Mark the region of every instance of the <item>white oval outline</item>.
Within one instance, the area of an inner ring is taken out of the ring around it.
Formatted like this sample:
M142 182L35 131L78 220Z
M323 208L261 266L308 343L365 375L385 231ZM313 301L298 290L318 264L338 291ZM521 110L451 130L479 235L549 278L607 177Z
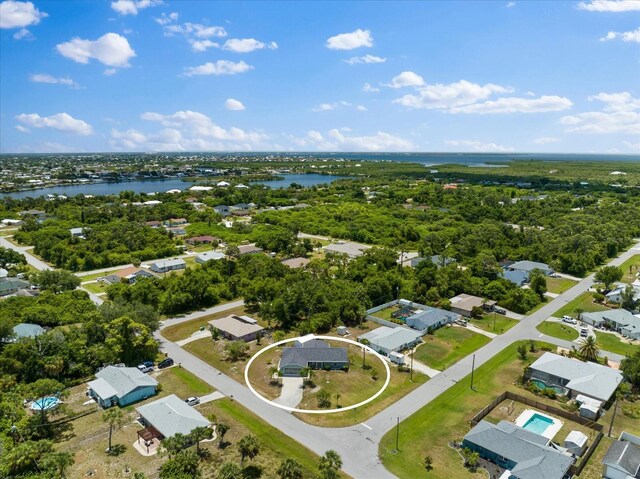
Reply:
M253 361L263 353L282 344L284 344L298 340L300 337L286 339L279 341L264 348L257 352L248 362L245 368L245 382L250 391L260 399L268 404L287 411L308 414L329 414L347 411L367 404L375 399L385 391L390 381L391 374L389 366L384 357L370 347L356 341L344 338L320 335L316 337L314 334L313 339L322 339L343 342L358 346L372 353L382 362L385 367L386 373L386 378L385 382L378 392L369 398L356 404L341 408L325 410L315 410L301 409L290 407L276 403L266 398L256 391L250 383L248 373Z

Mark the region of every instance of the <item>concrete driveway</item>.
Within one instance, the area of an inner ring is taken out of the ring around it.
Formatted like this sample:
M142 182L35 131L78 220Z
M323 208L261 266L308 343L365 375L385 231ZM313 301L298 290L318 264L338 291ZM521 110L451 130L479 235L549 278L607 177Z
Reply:
M280 397L274 400L275 403L290 407L297 407L302 400L303 394L303 378L299 377L282 377L281 379L282 385Z

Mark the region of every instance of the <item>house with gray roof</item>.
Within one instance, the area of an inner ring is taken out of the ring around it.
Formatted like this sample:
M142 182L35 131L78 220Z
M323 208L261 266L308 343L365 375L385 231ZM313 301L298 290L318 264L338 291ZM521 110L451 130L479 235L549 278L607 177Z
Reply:
M19 291L30 287L30 282L14 277L2 277L0 280L0 296L6 296L17 293Z
M138 421L149 430L160 434L152 434L160 439L172 437L177 434L188 435L197 427L209 427L211 422L194 408L188 405L174 394L172 394L136 408L136 410L139 415Z
M346 348L336 348L332 347L327 343L321 340L311 338L302 338L292 347L283 348L278 368L283 376L292 377L299 377L302 370L306 368L313 369L326 369L335 370L344 369L349 367L349 362Z
M505 476L511 479L562 479L568 476L570 468L574 461L572 455L566 455L549 445L548 439L506 421L501 421L495 424L482 420L464 436L462 446L477 452L481 457L507 470L511 473Z
M209 261L221 260L225 257L224 253L212 251L207 251L196 255L195 262L199 264L203 264Z
M151 264L150 269L157 273L164 273L177 270L184 269L186 268L186 262L179 258L174 259L157 261Z
M399 326L394 328L386 326L382 326L359 336L358 339L361 342L367 341L369 346L380 354L388 355L392 352L397 352L411 348L421 342L422 333L403 326Z
M529 369L530 378L542 381L549 386L560 386L569 390L572 397L580 394L606 403L613 395L622 380L622 374L617 370L591 362L585 362L548 352L546 352L532 364Z
M28 323L19 323L13 327L13 341L16 341L22 338L34 338L44 333L46 331L40 325Z
M344 254L353 259L362 256L366 250L371 248L371 246L354 242L338 241L339 242L332 243L324 247L324 252L332 254Z
M410 327L416 330L425 332L430 329L434 330L455 321L460 320L460 315L454 312L428 306L422 306L422 310L410 316L405 319L405 324Z
M508 263L503 267L502 277L519 286L521 286L529 281L529 277L532 271L536 269L539 270L547 276L554 274L554 270L548 265L544 263L532 261L519 261L512 263Z
M126 367L107 366L96 373L96 379L88 383L89 395L94 398L101 407L106 408L116 405L123 406L145 399L156 394L158 382L153 378L147 374L141 372L138 368Z
M231 315L223 318L207 321L211 328L218 329L224 338L231 340L241 340L247 342L255 340L260 335L264 328L259 325L256 319L245 315L241 316L235 315Z
M640 478L640 437L631 434L624 431L618 440L611 444L603 460L603 479L629 479Z
M614 309L599 312L581 313L581 320L594 326L615 331L631 339L640 339L640 318L635 316L630 312L624 309Z

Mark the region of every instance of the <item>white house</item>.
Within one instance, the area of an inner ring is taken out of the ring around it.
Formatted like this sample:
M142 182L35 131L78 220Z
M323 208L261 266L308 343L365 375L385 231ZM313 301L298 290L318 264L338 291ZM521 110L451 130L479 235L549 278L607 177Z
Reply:
M186 264L184 260L177 258L178 259L163 260L152 263L150 267L151 270L158 273L164 273L177 270L184 269L186 268Z
M582 313L581 320L596 327L600 327L617 332L630 339L640 339L640 319L627 310L621 309L614 309L605 311L586 313Z

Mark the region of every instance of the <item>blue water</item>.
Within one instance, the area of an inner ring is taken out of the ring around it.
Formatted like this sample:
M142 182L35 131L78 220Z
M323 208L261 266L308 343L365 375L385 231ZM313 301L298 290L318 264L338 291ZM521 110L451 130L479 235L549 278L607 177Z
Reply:
M542 416L538 414L534 414L523 426L523 428L529 431L539 435L543 435L546 430L549 426L553 424L553 420L549 418Z
M290 186L294 183L306 187L323 184L328 184L335 180L340 179L347 178L347 177L331 175L311 174L286 174L277 176L284 176L284 179L280 180L261 181L257 183L274 188L286 188Z
M33 402L31 406L31 410L46 410L50 409L54 407L59 403L59 398L52 396L41 398Z
M555 394L563 395L566 393L566 389L559 386L548 385L544 382L538 379L532 379L531 382L539 388L544 390L545 389L551 389L557 393Z

